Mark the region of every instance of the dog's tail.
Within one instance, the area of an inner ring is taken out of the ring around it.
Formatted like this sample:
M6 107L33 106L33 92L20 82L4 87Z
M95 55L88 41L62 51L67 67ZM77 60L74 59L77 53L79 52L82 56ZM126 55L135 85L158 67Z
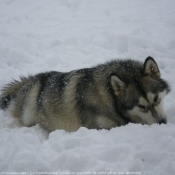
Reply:
M14 99L21 88L22 87L28 82L28 78L22 77L21 77L20 81L17 81L15 80L6 86L1 90L0 99L0 109L5 109L3 110L7 109L11 101Z

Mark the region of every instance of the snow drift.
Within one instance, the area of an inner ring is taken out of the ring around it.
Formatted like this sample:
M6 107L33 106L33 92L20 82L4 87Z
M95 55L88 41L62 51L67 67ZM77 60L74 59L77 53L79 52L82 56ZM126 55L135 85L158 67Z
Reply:
M13 78L18 79L20 75L27 75L51 70L64 71L69 71L75 69L88 67L116 58L131 58L143 61L148 56L154 57L159 66L162 77L170 83L172 90L165 100L165 107L168 118L168 125L159 125L155 124L150 126L135 124L130 124L126 126L115 128L109 131L105 130L89 130L85 128L81 128L76 132L70 133L60 130L56 130L50 134L38 125L30 128L18 126L8 112L0 111L0 173L5 174L116 174L173 175L175 171L175 119L174 115L175 93L174 89L175 81L174 77L175 73L175 37L174 33L175 29L175 2L172 0L167 1L147 0L140 1L138 0L129 1L115 0L90 0L86 1L80 0L52 0L48 1L44 0L31 1L13 0L0 0L0 38L0 89Z

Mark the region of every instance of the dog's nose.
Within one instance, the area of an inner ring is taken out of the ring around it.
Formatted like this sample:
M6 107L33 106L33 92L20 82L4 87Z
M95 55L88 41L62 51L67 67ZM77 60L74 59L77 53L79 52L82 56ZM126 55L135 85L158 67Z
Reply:
M167 124L167 120L166 119L162 119L157 123L160 124Z

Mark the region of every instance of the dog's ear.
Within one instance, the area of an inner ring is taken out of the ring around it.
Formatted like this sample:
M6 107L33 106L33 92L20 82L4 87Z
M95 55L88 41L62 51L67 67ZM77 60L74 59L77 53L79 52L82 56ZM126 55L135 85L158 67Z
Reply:
M112 75L111 78L111 84L113 88L116 95L118 95L123 91L125 90L127 86L126 85L124 82L119 79L116 75Z
M160 72L156 62L155 61L152 57L147 57L144 63L143 67L144 71L144 75L150 75L151 77L151 75L155 76L160 77Z

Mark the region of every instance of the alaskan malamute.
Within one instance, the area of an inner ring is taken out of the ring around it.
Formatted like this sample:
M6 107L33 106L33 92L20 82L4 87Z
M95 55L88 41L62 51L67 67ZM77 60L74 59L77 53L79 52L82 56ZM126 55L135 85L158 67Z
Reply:
M92 129L110 129L117 126L125 125L130 122L135 123L148 124L159 123L159 124L167 122L167 118L163 108L163 101L165 96L170 90L168 83L164 80L160 78L160 74L159 69L155 61L152 57L148 57L144 63L133 60L114 60L91 68L87 68L64 73L53 71L39 74L27 77L21 77L20 81L14 81L6 86L2 91L0 98L0 105L2 109L8 109L14 117L18 119L23 126L31 126L38 123L42 126L50 131L58 129L63 129L70 132L78 130L82 126Z

